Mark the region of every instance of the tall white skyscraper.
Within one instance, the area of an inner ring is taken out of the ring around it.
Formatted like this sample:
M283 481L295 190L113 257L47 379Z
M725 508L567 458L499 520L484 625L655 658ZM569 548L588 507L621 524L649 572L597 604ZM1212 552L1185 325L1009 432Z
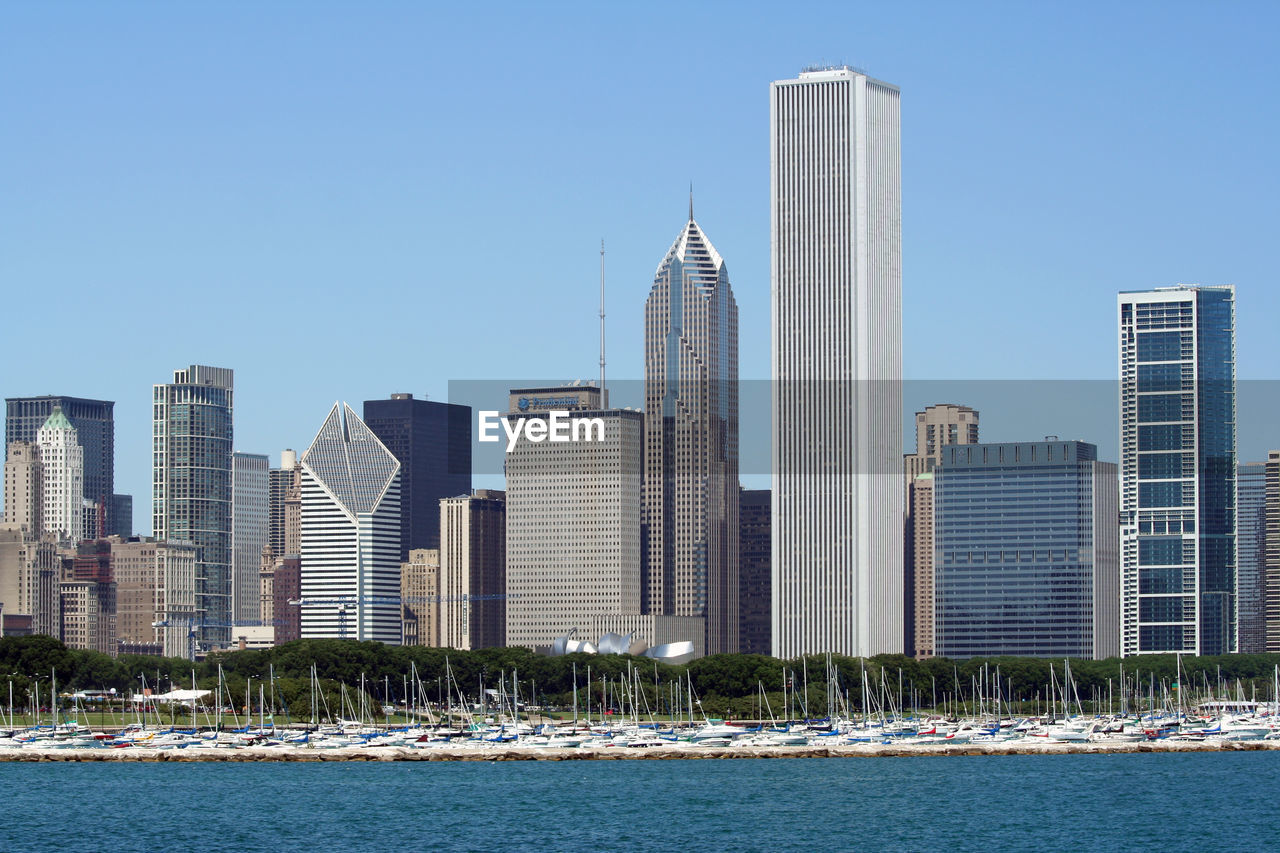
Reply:
M42 491L44 507L42 528L45 533L63 541L75 544L83 538L83 495L84 455L78 439L77 431L59 408L55 408L38 432L37 441L43 473Z
M335 404L310 447L302 456L301 517L301 633L303 638L340 638L377 641L398 645L401 641L400 574L400 463L348 405Z
M823 652L864 655L903 651L901 351L901 234L899 89L848 67L805 70L797 79L774 82L771 87L771 166L773 502L773 652L782 657Z
M1127 656L1146 653L1216 655L1237 650L1236 559L1236 481L1234 291L1232 286L1179 286L1119 294L1121 594L1121 655Z

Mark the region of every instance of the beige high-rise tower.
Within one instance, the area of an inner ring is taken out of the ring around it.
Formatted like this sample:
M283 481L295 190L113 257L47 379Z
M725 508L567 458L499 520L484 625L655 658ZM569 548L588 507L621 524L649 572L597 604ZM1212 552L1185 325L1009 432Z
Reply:
M937 404L915 414L917 452L904 456L904 479L906 486L904 528L904 620L906 653L920 659L934 656L934 559L933 470L942 458L942 449L949 444L978 444L979 413L970 407L952 404Z
M43 468L40 461L39 447L34 442L14 441L8 445L4 471L4 523L24 527L31 538L39 538L42 532L43 506Z
M401 589L402 645L440 647L440 623L441 599L439 586L440 576L440 551L436 549L411 549L408 561L401 563Z
M548 647L571 631L585 632L600 616L640 616L641 591L641 503L643 415L635 410L602 409L599 387L579 384L570 386L512 389L508 418L546 423L550 411L563 411L587 424L595 422L590 440L534 442L523 434L506 458L506 646ZM450 595L447 580L442 595Z
M738 652L738 312L724 261L694 220L691 200L688 220L660 264L645 307L644 534L647 542L642 607L646 614L703 618L707 654Z
M471 493L440 500L439 603L439 646L460 649L476 649L500 647L506 643L506 495L504 491L480 489Z

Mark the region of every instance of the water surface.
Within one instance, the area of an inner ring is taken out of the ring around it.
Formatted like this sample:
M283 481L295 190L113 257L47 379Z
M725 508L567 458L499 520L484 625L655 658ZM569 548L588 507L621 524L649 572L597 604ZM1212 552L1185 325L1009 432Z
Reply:
M1103 850L1157 848L1162 850L1267 849L1280 845L1279 753L1245 753L788 759L365 763L1 763L0 851L189 851L212 853L302 849L362 851L499 850L566 851L662 849L758 851L813 850Z

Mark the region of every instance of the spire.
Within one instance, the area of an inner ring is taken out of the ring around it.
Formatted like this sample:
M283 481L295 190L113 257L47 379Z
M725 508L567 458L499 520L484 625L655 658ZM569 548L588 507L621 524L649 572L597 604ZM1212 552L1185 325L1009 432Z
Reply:
M692 182L690 182L689 199L689 220L691 223L694 219L693 206L693 187Z
M602 237L600 249L600 308L599 312L600 328L600 357L599 361L600 373L600 386L601 404L603 408L608 408L608 401L605 381L606 377L605 323L605 296L604 241Z
M60 405L55 405L52 412L43 425L41 429L68 430L72 430L75 428L66 417L62 410Z

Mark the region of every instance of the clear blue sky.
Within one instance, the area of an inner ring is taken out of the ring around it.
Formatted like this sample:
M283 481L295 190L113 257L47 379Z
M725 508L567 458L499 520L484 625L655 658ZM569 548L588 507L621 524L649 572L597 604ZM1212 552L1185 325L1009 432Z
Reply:
M117 489L135 495L135 526L149 529L149 386L192 362L235 368L237 449L264 453L307 446L335 398L358 402L402 390L444 399L451 379L583 378L595 375L598 241L608 244L610 376L640 376L642 306L656 266L682 224L692 180L698 220L727 261L740 308L743 378L768 376L768 84L813 63L849 62L902 87L904 358L908 378L1113 378L1115 292L1182 282L1237 284L1239 376L1277 379L1275 250L1280 189L1277 4L688 3L566 4L15 2L0 8L0 274L4 287L2 395L61 393L117 400ZM1036 438L1056 425L1025 422L989 408L982 413L985 439Z

